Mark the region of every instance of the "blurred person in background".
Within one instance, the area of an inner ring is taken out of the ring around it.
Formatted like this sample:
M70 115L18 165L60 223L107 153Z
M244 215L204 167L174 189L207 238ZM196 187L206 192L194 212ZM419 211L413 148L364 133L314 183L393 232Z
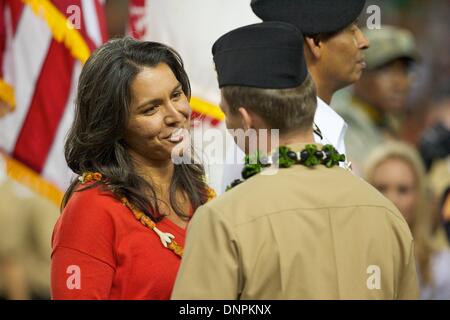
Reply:
M412 80L410 69L418 57L414 39L409 31L395 27L386 25L379 29L370 30L366 28L362 30L372 45L365 53L367 68L363 73L361 77L354 85L350 93L341 95L333 104L339 114L344 118L348 125L348 129L345 138L348 153L348 157L357 173L361 173L362 168L369 153L378 145L388 139L398 137L399 125L396 119L403 113L411 86Z
M420 137L424 129L426 114L434 107L432 102L449 95L450 91L450 18L450 8L448 0L421 1L417 0L394 0L390 1L380 0L370 0L370 6L377 5L380 9L382 22L387 25L392 25L407 29L413 33L420 56L420 62L414 66L413 77L414 77L413 86L410 92L405 110L402 116L401 135L402 139L414 145L418 145Z
M25 223L24 214L22 204L22 199L18 196L15 183L10 180L6 174L6 162L0 152L0 299L28 299L29 295L24 266L23 261L23 239Z
M442 196L439 208L440 216L443 221L446 234L448 241L450 241L450 183Z
M23 240L21 237L23 234L24 221L23 216L22 199L19 198L15 189L17 185L10 180L7 174L6 161L5 156L0 148L0 300L19 299L29 299L28 286L26 282L26 276L22 258L23 254L22 246ZM7 116L13 109L11 105L0 97L0 118Z
M50 281L49 277L50 269L50 248L51 232L59 213L58 207L49 200L10 179L7 174L6 167L6 156L0 150L0 299L21 299L50 299ZM0 116L6 116L12 109L4 103L0 103L0 110L2 107L4 112L0 112Z
M59 208L55 203L44 197L31 191L23 203L23 211L25 218L25 224L23 237L25 238L24 249L25 253L23 257L24 266L27 277L27 282L29 286L30 299L50 299L50 273L51 239L53 228L59 216L60 212Z
M104 5L105 9L105 18L107 22L107 31L109 38L122 37L126 35L127 31L127 27L129 15L129 8L130 0L106 0Z
M419 150L426 167L428 173L430 184L434 197L433 204L442 215L436 215L432 226L434 230L438 229L444 220L447 226L447 236L441 237L441 242L449 242L450 236L448 225L450 221L450 217L444 213L446 207L445 204L446 191L450 185L450 98L444 98L432 103L425 118L425 129L421 136L419 144Z
M439 166L439 162L450 162L450 99L448 96L447 98L441 99L431 104L430 109L425 117L425 128L420 138L419 145L420 153L425 163L427 171L432 171L434 166ZM446 174L450 176L450 171Z
M436 236L432 231L432 224L434 212L430 205L430 193L428 189L423 162L415 149L407 144L399 142L388 142L375 148L368 158L365 169L365 179L392 201L403 215L411 230L415 241L415 253L420 286L421 299L450 299L450 251L447 243L444 245L436 240ZM441 224L439 232L443 232Z

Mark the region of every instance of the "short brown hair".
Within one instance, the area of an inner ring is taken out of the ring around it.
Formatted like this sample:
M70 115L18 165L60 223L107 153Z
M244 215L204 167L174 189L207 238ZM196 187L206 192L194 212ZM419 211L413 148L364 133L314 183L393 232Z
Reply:
M304 82L299 86L293 88L283 89L267 89L237 86L226 86L222 88L223 96L227 103L231 113L237 113L240 107L245 107L260 116L269 125L271 129L279 129L281 135L296 130L306 130L312 128L314 116L317 104L316 89L311 77L308 75Z

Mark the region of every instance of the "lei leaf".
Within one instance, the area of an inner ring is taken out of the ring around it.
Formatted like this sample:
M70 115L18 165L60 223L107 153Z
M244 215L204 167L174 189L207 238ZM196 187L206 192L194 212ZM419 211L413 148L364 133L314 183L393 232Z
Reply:
M341 154L330 144L323 146L321 150L318 150L317 146L313 144L308 144L302 152L296 153L286 146L280 146L271 157L272 163L277 163L280 168L288 168L297 163L310 167L317 165L322 164L329 168L340 164L338 163L346 160L345 155ZM271 165L266 163L267 157L262 157L260 152L258 151L251 155L247 155L245 158L245 166L242 172L242 178L245 180L261 172L263 168ZM227 191L244 181L237 179L225 189ZM297 157L300 153L300 159Z
M317 158L316 153L317 149L316 145L310 144L309 144L305 146L305 149L308 153L308 157L304 162L304 163L307 167L311 167L320 164L320 160Z
M282 168L288 168L295 164L295 162L293 159L289 158L287 154L290 150L289 148L285 146L282 146L278 148L278 165Z

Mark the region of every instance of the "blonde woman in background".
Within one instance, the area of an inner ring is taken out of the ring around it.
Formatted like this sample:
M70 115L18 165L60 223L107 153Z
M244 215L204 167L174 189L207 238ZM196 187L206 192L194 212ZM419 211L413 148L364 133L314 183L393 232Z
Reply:
M418 276L420 283L421 299L450 299L450 252L448 244L438 244L436 235L432 231L433 212L431 208L431 195L428 191L424 166L418 153L414 148L406 144L398 142L391 142L381 145L374 150L366 163L365 172L366 180L370 183L394 203L403 215L411 230L415 241L415 252L417 263ZM442 226L439 226L438 234L442 232Z

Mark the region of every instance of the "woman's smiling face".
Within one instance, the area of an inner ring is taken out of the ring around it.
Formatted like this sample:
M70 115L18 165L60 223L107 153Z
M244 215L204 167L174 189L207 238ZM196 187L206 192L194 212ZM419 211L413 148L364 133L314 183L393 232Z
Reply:
M183 129L188 129L190 124L190 118L191 110L188 99L182 89L182 86L168 65L163 62L154 67L144 67L131 83L131 93L132 97L129 118L125 132L125 140L129 153L136 155L150 161L162 161L170 159L172 150L175 146L183 141Z

